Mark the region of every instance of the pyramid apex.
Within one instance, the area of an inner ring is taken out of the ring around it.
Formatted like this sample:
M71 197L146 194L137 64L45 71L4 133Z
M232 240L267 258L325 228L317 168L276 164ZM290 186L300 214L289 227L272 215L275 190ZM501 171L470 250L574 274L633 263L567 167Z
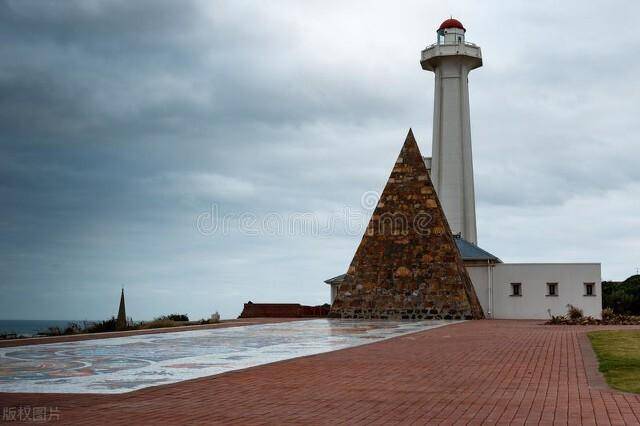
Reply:
M404 142L404 147L408 149L417 149L419 152L419 149L417 145L417 141L411 128L408 129L407 135ZM413 144L414 148L409 148L407 147L412 146Z

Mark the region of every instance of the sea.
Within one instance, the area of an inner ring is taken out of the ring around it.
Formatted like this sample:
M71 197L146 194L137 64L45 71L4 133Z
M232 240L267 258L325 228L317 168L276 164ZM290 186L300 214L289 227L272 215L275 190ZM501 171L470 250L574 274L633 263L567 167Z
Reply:
M21 335L27 337L35 336L40 332L45 331L50 327L57 327L63 330L71 323L78 323L82 326L85 322L89 323L94 322L83 320L79 321L65 320L0 320L0 335L11 334Z

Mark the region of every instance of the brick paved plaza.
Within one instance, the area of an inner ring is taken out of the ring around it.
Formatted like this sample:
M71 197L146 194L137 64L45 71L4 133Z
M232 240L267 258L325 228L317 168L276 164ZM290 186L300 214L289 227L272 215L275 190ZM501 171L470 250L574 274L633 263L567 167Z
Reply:
M640 399L636 396L610 390L602 380L585 333L595 327L540 325L540 321L492 321L466 322L359 347L271 364L240 371L117 395L0 394L0 406L57 406L62 423L85 424L134 424L138 423L169 424L200 423L240 424L321 423L380 424L640 424Z

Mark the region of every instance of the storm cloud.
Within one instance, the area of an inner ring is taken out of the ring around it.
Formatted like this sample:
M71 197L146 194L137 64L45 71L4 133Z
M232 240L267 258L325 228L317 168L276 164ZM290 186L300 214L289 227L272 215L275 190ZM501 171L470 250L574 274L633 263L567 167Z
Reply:
M321 281L346 270L368 218L360 203L364 193L382 189L409 127L413 128L424 155L430 154L433 76L419 68L419 51L435 40L435 28L452 13L468 27L467 39L483 47L484 66L470 74L472 132L476 186L479 245L507 261L602 261L604 279L623 279L640 266L640 179L638 134L640 130L639 37L635 23L620 23L640 15L640 7L632 2L478 2L114 1L19 1L0 1L0 232L0 311L5 319L99 319L115 314L121 285L126 288L128 313L137 320L171 312L186 312L197 319L218 310L225 317L235 317L246 300L316 304L328 302L328 287ZM301 215L311 215L329 232L273 232ZM215 216L228 219L229 229L203 233L197 221ZM359 213L345 227L346 210ZM269 229L254 231L265 219ZM255 221L248 231L246 217Z

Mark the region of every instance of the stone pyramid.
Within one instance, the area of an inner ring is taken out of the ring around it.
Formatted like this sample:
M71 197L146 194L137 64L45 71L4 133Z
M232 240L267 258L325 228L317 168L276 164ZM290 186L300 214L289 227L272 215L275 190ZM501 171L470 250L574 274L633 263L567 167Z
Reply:
M465 268L413 134L410 129L405 142L345 277L338 290L331 312L332 317L367 319L479 319L485 317L470 279Z

